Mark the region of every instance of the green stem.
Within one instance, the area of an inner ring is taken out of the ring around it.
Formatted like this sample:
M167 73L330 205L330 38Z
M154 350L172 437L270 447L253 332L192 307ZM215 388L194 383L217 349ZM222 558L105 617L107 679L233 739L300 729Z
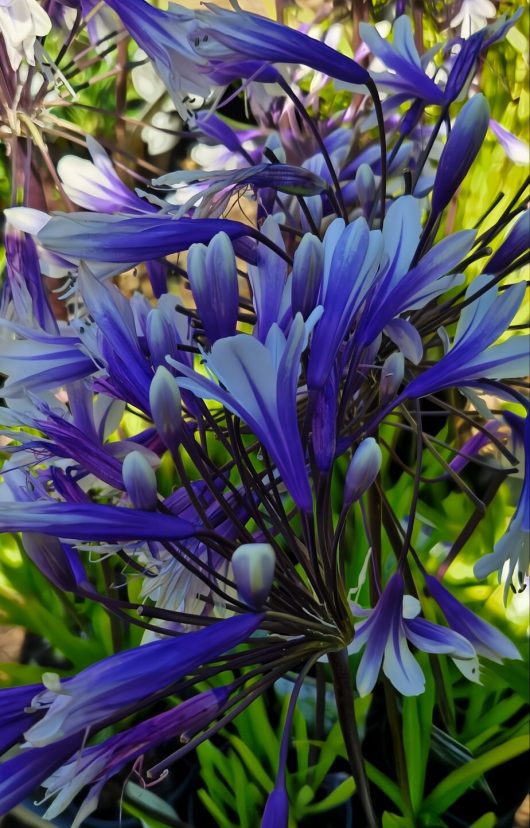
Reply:
M364 809L368 828L377 828L378 824L372 802L369 784L364 765L360 740L355 715L353 688L346 647L341 650L328 653L328 657L331 670L335 694L338 716L349 762L358 793Z

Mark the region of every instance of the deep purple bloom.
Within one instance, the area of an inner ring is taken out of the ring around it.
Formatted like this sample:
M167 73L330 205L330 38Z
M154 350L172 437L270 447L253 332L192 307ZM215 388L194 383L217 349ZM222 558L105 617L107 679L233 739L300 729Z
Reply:
M287 339L276 324L272 325L264 343L244 333L217 341L204 359L208 371L218 378L223 387L184 366L179 366L184 376L176 378L179 386L190 390L199 397L217 400L247 423L259 438L278 467L285 485L299 507L305 511L312 511L312 499L298 424L296 405L296 396L301 356L314 321L304 322L299 313L292 323Z
M518 284L500 293L494 288L488 290L464 308L459 319L453 343L448 352L435 364L411 381L402 393L401 399L420 397L451 386L479 385L482 378L500 378L523 375L527 372L528 356L528 336L515 336L498 345L492 345L509 325L522 302L525 288L524 284ZM482 276L473 281L466 294L466 299L471 299L475 293L488 284L490 276Z
M85 786L90 785L90 789L82 803L71 828L78 827L97 806L101 790L110 778L118 773L126 766L160 744L181 737L184 742L197 731L203 729L218 713L227 700L231 690L230 686L205 691L158 715L148 719L93 746L83 749L48 777L42 786L46 788L45 801L54 796L43 818L51 820L64 810Z
M5 688L0 689L0 754L4 752L19 740L24 732L32 722L32 714L26 711L35 695L43 689L43 685L36 684L19 687Z
M263 616L256 614L237 616L220 621L200 631L189 633L179 638L171 637L118 653L92 665L75 676L57 684L54 689L44 690L33 699L33 706L44 711L43 717L25 732L26 740L34 747L44 746L82 731L97 729L104 724L123 717L156 699L167 695L181 679L208 662L248 639L260 624Z
M354 653L365 647L365 651L358 668L356 682L360 695L367 695L374 688L382 663L383 671L399 692L413 696L423 692L425 684L424 675L418 663L411 653L407 642L411 643L420 650L432 653L445 653L461 659L471 659L476 655L472 645L460 634L417 617L420 611L419 601L411 596L404 594L404 583L400 572L391 576L374 610L365 610L354 604L352 610L354 615L368 616L366 620L356 624L354 639L348 650Z
M497 662L502 662L502 658L520 659L521 655L513 643L501 632L479 617L456 599L436 578L426 574L425 579L428 590L444 614L451 629L463 636L472 644L478 654Z
M526 209L518 219L512 228L507 237L490 259L485 268L486 272L496 275L504 271L512 264L530 248L530 209Z
M0 504L0 532L31 532L80 540L95 541L102 540L120 541L145 539L170 540L192 536L198 531L199 526L172 515L91 503L84 504L37 500L32 502Z
M10 758L0 763L0 814L4 815L17 805L33 792L53 771L62 765L65 760L72 756L81 745L83 740L83 734L78 734L38 749L24 749Z
M353 60L319 41L301 32L261 16L240 10L232 11L212 6L206 11L196 12L197 25L189 37L199 55L212 63L233 62L244 58L254 62L301 64L336 79L356 84L366 84L370 79L368 72Z

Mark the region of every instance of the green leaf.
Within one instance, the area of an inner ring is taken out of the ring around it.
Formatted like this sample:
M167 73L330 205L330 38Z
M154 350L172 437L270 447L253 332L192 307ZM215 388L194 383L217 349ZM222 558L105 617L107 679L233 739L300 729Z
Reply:
M483 665L481 671L484 684L487 685L489 677L493 677L511 690L516 692L528 705L530 702L530 686L528 680L528 663L513 661L500 664L492 662Z
M528 750L528 735L517 737L471 761L466 765L452 772L440 783L434 789L424 802L422 811L427 812L431 811L438 814L442 814L473 784L487 771L505 763Z
M179 823L179 818L177 813L173 807L151 790L142 787L132 782L127 782L125 789L124 810L136 817L140 820L145 828L167 828Z
M403 812L405 810L402 795L398 785L391 780L383 773L369 762L365 761L365 769L369 780L378 786L383 793Z
M481 817L472 824L469 828L494 828L498 821L496 815L492 812L488 812Z
M306 813L313 814L324 813L342 804L352 797L356 789L354 779L350 775L341 783L327 796L322 800L306 808Z
M383 816L382 823L383 828L414 828L413 824L408 818L401 816L388 812L384 812Z
M240 756L249 771L267 794L271 793L274 787L274 781L265 771L262 764L251 749L237 736L230 736L229 741Z
M198 796L206 808L214 818L219 828L234 828L233 822L229 819L204 789L200 789L198 792Z

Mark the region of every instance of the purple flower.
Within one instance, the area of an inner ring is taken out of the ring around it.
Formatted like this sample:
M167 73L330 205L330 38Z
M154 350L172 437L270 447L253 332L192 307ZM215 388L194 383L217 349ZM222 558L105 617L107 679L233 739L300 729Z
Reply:
M88 135L85 139L92 161L73 155L65 155L58 162L57 171L63 183L63 188L67 196L77 205L87 210L104 213L123 212L133 214L143 214L156 212L156 208L146 200L140 198L121 181L111 160L101 145L92 137Z
M190 633L178 638L171 637L118 653L92 665L64 682L56 680L33 699L33 706L44 712L43 717L25 732L26 740L34 747L46 746L82 731L98 729L104 724L123 717L172 691L177 683L196 669L248 639L261 623L262 616L258 614L246 614L222 620L200 631Z
M24 749L10 758L0 763L0 815L6 814L34 791L43 781L47 777L77 750L81 746L83 739L83 734L77 734L42 748L34 749Z
M87 784L91 786L80 807L71 828L76 828L96 809L100 793L107 781L124 767L162 743L179 738L185 743L195 732L204 728L219 712L227 700L231 690L230 686L205 691L167 711L144 721L96 745L83 749L48 777L42 785L46 790L44 801L54 797L43 818L52 820L65 809Z
M296 405L296 395L301 357L315 318L305 323L299 313L292 323L287 339L276 323L272 325L264 343L245 333L217 341L209 354L204 354L204 362L210 374L216 376L222 385L170 360L185 376L176 378L179 386L190 390L199 397L217 400L247 423L262 442L276 464L288 490L299 507L305 511L312 510L312 497L307 474L305 458L300 436Z
M500 582L505 564L509 564L504 589L504 602L506 603L510 587L515 572L518 572L520 579L524 579L530 568L530 415L526 415L524 426L524 480L516 511L512 518L508 529L498 541L492 553L482 556L479 561L475 564L474 573L477 578L484 578L492 572L497 571Z
M19 687L5 688L0 689L0 753L4 752L19 740L23 733L32 722L33 716L26 710L37 693L43 689L42 685L36 684Z
M91 503L73 503L54 501L36 500L32 502L0 504L0 532L29 532L88 541L109 540L118 541L145 539L171 540L192 536L198 531L199 527L176 516L152 512Z
M425 70L437 48L420 58L415 45L410 20L405 14L395 20L393 28L394 39L392 45L380 36L375 27L362 22L359 27L360 35L371 51L391 71L381 73L377 72L371 73L377 84L399 95L400 99L419 98L430 104L441 104L444 98L443 90L426 74Z
M514 336L499 345L492 345L506 330L522 302L525 290L525 284L515 285L501 292L492 287L473 301L473 296L490 282L490 276L482 276L475 279L466 292L466 299L471 301L462 309L451 348L439 361L410 382L399 399L419 397L453 386L479 385L482 378L499 378L526 375L528 362L529 340L527 336Z
M195 13L196 25L190 36L190 41L199 56L210 62L213 68L224 63L235 69L234 77L243 77L237 71L237 62L251 61L255 72L260 63L290 63L301 64L336 79L356 84L366 84L370 79L368 72L353 60L319 41L301 32L261 16L240 10L232 11L212 6L208 10Z
M458 115L442 152L438 166L432 194L432 209L434 214L439 214L449 203L454 194L466 176L482 145L488 128L489 118L489 108L486 98L481 94L477 94L466 103Z
M235 335L239 308L239 294L236 261L232 245L226 233L220 233L215 236L207 247L203 245L191 245L188 256L188 277L196 306L209 341L212 345L217 339Z
M491 625L479 617L462 604L435 578L426 574L425 579L428 590L444 614L451 629L463 636L472 644L478 654L497 662L502 662L502 658L521 659L521 655L513 643L503 634Z
M354 615L366 616L367 620L356 624L354 638L349 648L349 653L355 653L365 647L357 673L356 681L359 694L363 696L371 692L376 682L382 664L384 673L398 691L405 695L413 696L423 693L425 685L424 674L409 648L408 641L420 650L431 653L445 653L457 658L472 659L476 655L473 646L462 635L417 617L420 611L420 605L416 598L404 594L404 583L400 572L391 576L374 610L365 610L354 603L352 610Z

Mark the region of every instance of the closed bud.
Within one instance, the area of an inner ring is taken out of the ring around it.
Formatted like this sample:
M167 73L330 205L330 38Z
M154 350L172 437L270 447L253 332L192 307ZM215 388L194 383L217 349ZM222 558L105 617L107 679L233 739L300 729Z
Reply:
M514 225L511 230L508 236L488 262L485 268L485 272L489 274L496 275L507 269L513 263L528 250L530 242L530 210L526 209Z
M287 792L284 785L282 784L276 786L269 796L266 803L261 824L261 828L287 828L289 819L289 805Z
M155 473L146 457L139 451L132 451L125 458L122 468L122 474L125 488L133 506L138 509L149 510L155 509L157 505L157 483Z
M369 437L361 442L354 454L347 471L344 488L343 510L350 508L374 482L380 470L382 459L381 449L373 437Z
M317 305L318 301L323 271L324 254L322 242L313 235L309 233L304 235L294 255L292 274L292 312L294 317L299 311L306 320Z
M176 448L181 440L183 428L180 391L174 377L166 367L159 365L151 382L149 393L149 398L152 417L162 442L171 450Z
M402 383L404 375L405 361L402 351L396 351L389 356L383 364L381 373L380 386L380 394L381 402L386 402L394 396Z
M489 106L483 94L477 94L466 103L458 115L441 155L432 192L432 210L436 216L446 207L467 174L481 147L488 128L489 120Z
M233 573L239 596L244 603L255 609L260 608L267 599L273 582L276 558L273 547L266 543L251 543L239 546L234 552L231 560Z
M146 327L146 337L149 350L153 364L165 366L167 355L174 356L178 351L177 347L178 343L178 339L175 330L170 321L158 308L154 308L147 314Z
M218 339L231 336L236 333L239 299L237 268L233 246L227 234L219 231L213 238L208 247L198 244L191 246L188 257L188 278L200 318L209 341L212 345Z
M371 168L368 164L364 163L359 166L356 175L355 180L357 195L360 205L368 211L371 207L376 195L376 184L374 175Z

